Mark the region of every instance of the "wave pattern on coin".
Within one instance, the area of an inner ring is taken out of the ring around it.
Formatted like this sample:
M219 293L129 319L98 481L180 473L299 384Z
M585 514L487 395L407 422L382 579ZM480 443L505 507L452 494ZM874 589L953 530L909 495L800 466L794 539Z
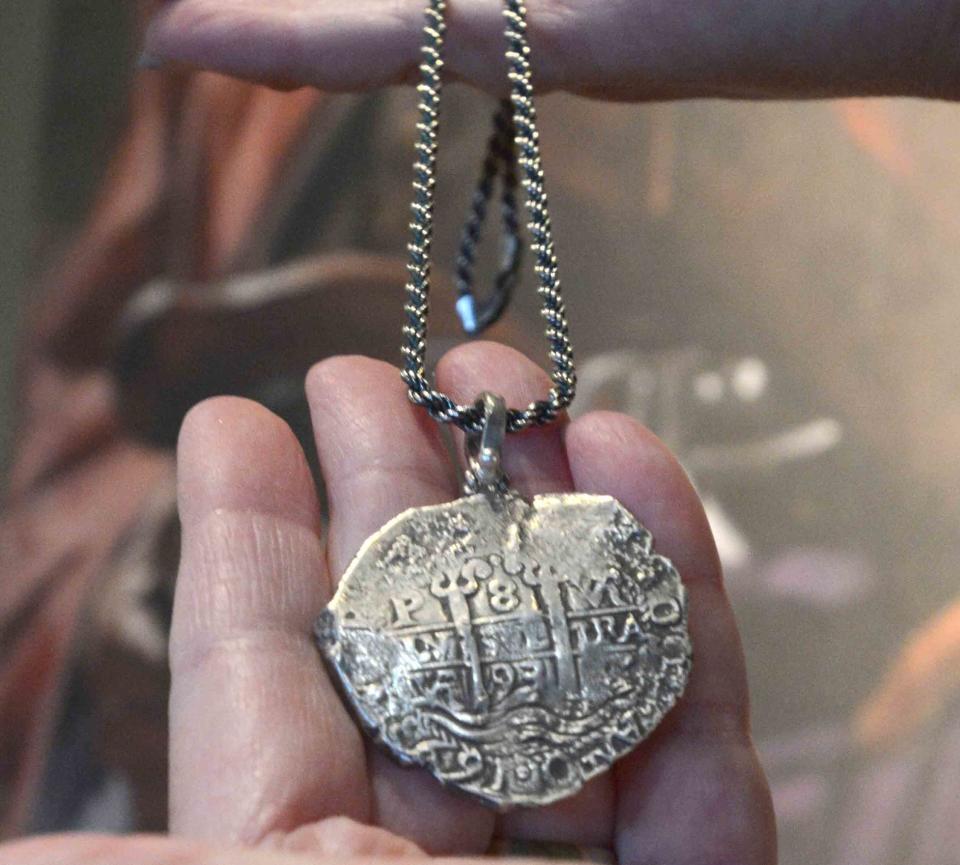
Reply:
M472 495L447 504L406 510L367 541L348 569L335 596L316 624L319 645L363 725L404 763L424 766L442 781L467 791L498 807L545 804L570 795L648 735L683 692L691 664L685 592L672 563L653 552L651 534L613 497L579 494L545 495L528 502L513 492L502 495Z

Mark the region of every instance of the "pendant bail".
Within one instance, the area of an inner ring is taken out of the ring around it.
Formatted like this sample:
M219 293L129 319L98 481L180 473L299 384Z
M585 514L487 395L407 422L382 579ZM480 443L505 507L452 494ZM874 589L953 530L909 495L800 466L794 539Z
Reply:
M489 392L483 392L476 402L477 409L481 409L483 418L480 432L466 435L466 446L467 468L464 485L467 495L485 491L502 492L506 489L507 481L502 468L502 447L506 435L507 421L507 409L503 397Z

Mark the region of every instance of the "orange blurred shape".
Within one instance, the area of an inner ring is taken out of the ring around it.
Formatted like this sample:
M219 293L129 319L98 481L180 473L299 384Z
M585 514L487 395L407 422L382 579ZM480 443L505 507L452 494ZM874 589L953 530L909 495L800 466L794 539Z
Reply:
M834 110L838 113L842 126L857 145L887 171L898 177L908 177L913 174L915 167L914 161L901 136L895 120L892 106L886 101L867 99L849 99L835 102Z
M854 736L861 745L869 748L888 747L918 732L939 716L960 691L960 599L935 616L908 639L894 660L880 685L862 705L854 719Z

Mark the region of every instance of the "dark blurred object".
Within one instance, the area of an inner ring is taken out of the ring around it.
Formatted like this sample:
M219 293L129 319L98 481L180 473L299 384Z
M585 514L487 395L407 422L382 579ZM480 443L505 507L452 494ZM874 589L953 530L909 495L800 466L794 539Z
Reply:
M118 407L125 429L159 446L173 447L184 412L203 398L216 393L244 394L269 406L291 424L308 447L309 419L301 385L305 370L321 356L358 352L358 338L366 353L393 360L403 302L399 289L405 277L404 261L357 253L331 254L208 283L179 285L166 281L154 281L133 297L122 319L113 370L121 396Z

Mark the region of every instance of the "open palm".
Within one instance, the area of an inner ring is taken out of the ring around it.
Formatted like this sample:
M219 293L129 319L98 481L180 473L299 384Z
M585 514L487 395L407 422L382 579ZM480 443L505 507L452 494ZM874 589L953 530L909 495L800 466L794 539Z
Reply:
M434 421L408 402L397 369L364 357L339 357L319 363L306 384L330 514L325 533L307 461L294 435L281 420L256 403L234 398L216 398L193 409L184 424L179 447L179 493L184 542L171 640L171 830L177 838L64 837L23 842L0 853L0 862L147 865L174 860L185 865L343 862L344 857L479 856L496 836L610 848L623 865L773 865L776 839L768 790L750 739L744 663L711 536L698 497L675 459L652 434L625 416L601 412L510 437L504 452L506 472L523 494L577 490L615 495L654 533L658 549L673 559L688 588L695 663L686 695L651 738L569 800L540 809L522 809L499 816L464 795L443 788L423 770L403 768L366 743L335 691L311 638L311 624L366 536L406 507L444 502L458 496L458 481ZM515 406L542 395L549 385L543 372L520 354L492 343L474 343L452 351L438 366L438 385L463 402L494 386Z

